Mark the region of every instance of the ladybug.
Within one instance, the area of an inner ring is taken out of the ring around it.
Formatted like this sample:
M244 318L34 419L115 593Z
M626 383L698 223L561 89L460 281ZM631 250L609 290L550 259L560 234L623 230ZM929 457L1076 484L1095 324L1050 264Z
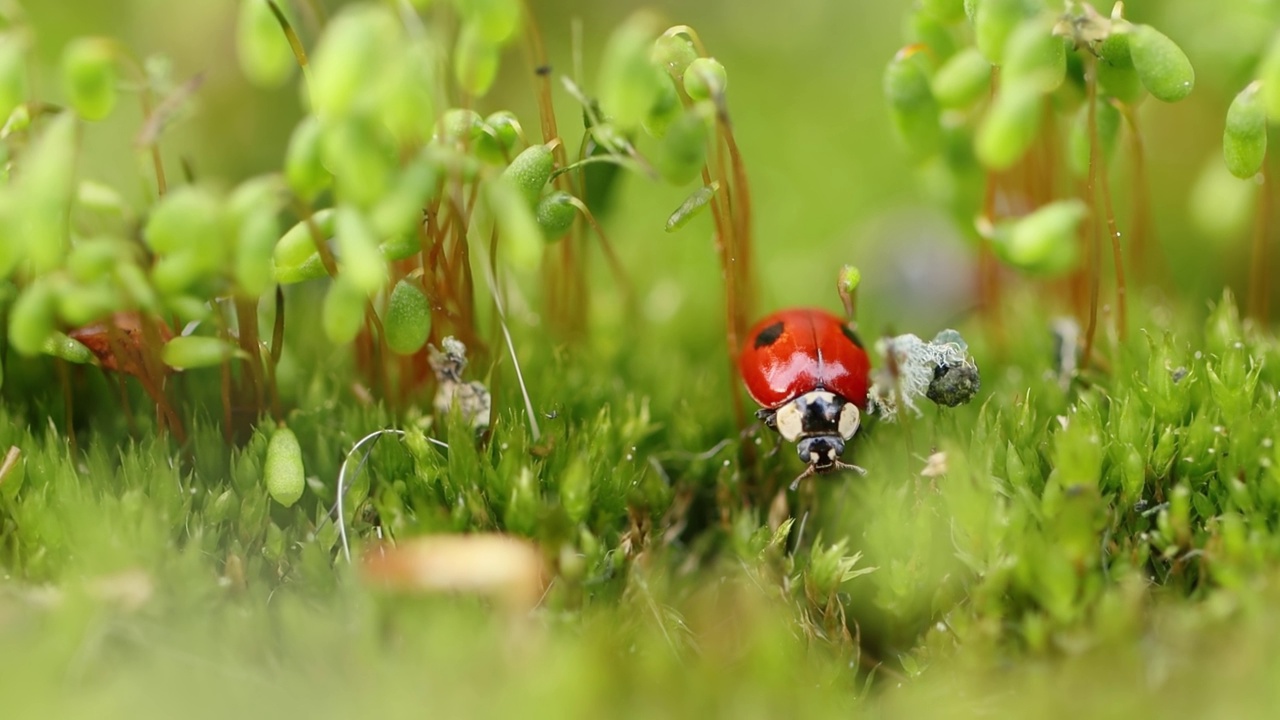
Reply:
M822 309L803 308L778 311L760 320L750 331L739 359L740 374L750 395L762 408L756 415L789 442L796 442L799 458L809 466L790 486L794 490L805 477L837 469L850 469L865 474L865 469L839 461L846 442L854 436L860 425L860 408L865 406L870 385L870 358L852 327L834 315Z

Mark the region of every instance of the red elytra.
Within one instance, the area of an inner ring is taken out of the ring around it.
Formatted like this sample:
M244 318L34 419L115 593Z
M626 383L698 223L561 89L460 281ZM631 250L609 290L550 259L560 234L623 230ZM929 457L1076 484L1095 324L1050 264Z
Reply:
M768 409L776 409L801 395L819 388L839 395L859 408L865 407L869 386L870 359L855 333L840 318L822 309L802 308L777 311L760 320L750 331L739 359L739 369L749 393L758 404Z

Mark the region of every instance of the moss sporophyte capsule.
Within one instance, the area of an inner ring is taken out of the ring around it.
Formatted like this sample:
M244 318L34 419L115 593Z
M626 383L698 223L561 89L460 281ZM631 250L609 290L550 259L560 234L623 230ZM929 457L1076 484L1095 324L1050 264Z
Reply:
M271 498L285 507L291 506L301 498L305 488L305 473L301 450L296 435L288 427L282 426L275 430L270 439L263 468L263 474L267 491Z
M1267 149L1267 114L1260 91L1263 84L1256 80L1239 93L1228 108L1224 130L1223 143L1224 160L1229 171L1237 177L1244 179L1252 177L1261 170Z
M394 353L405 355L415 353L425 345L430 329L430 306L428 300L416 283L404 278L396 284L390 295L383 321L387 344Z

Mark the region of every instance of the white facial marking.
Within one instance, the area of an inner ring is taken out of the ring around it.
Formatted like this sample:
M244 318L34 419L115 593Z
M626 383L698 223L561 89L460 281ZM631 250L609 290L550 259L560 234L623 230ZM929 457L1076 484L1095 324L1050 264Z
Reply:
M775 425L780 435L789 442L797 441L803 431L803 417L797 402L793 400L777 410L775 416Z
M850 439L857 431L860 425L860 413L856 405L852 403L846 403L842 408L839 416L837 428L842 438L846 440Z

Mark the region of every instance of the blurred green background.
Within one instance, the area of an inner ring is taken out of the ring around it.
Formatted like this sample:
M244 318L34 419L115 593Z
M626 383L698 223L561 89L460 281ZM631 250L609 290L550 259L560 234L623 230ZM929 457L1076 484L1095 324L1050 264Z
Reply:
M781 716L804 701L833 712L846 710L848 679L809 678L809 670L843 668L813 651L771 604L758 611L764 620L735 624L715 605L688 635L704 643L694 674L670 657L647 621L652 597L628 596L622 615L636 626L617 629L615 615L587 619L590 627L554 636L551 653L522 655L480 634L489 624L454 620L460 611L405 614L426 624L423 643L392 649L367 641L390 628L363 595L338 596L331 607L283 592L246 620L240 603L169 630L163 606L137 624L99 622L98 610L69 601L67 617L42 625L2 606L22 644L42 648L57 662L71 657L72 684L100 665L79 660L118 651L108 640L147 628L137 645L146 662L132 682L108 676L80 710L87 716L124 715L147 700L180 713L207 702L209 715L225 717L228 698L244 698L245 712L364 713L354 700L385 693L406 717L420 717L425 668L448 668L429 699L443 707L474 701L476 677L515 690L486 697L505 718L530 709L572 715L554 703L577 702L582 716L597 716L623 705L639 717L663 716L664 702L679 708L683 693L717 703L722 688L754 690L786 706L773 708L745 694L733 716ZM970 305L971 256L958 229L929 198L923 181L893 137L880 86L884 65L903 43L910 0L778 3L759 0L532 2L557 75L572 73L572 19L581 20L586 88L602 46L617 23L640 7L657 8L669 24L691 24L728 71L730 108L751 179L761 289L759 312L785 305L814 304L835 308L834 269L848 261L862 266L866 280L861 318L874 334L887 325L925 335L962 317ZM279 167L287 139L302 113L297 83L276 91L255 90L240 74L233 49L236 3L229 0L29 0L24 7L36 31L40 97L58 98L55 67L65 41L80 35L112 35L144 57L167 58L176 82L205 73L196 109L168 130L163 145L167 166L175 178L184 159L198 175L228 184ZM1249 228L1231 218L1215 236L1193 224L1191 193L1204 167L1220 167L1221 120L1231 98L1247 81L1253 60L1239 48L1260 47L1275 30L1275 2L1140 0L1128 4L1127 16L1159 26L1185 48L1198 72L1196 92L1177 106L1148 101L1142 107L1157 236L1183 307L1200 307L1229 281L1243 296ZM699 443L721 430L728 412L676 415L674 400L721 400L736 381L721 364L721 277L705 215L675 235L663 232L664 221L689 192L628 176L607 225L636 280L657 344L697 360L703 375L680 374L692 364L651 367L631 374L637 396L655 396L655 417L677 446L684 430ZM141 205L149 172L131 145L141 114L126 98L111 119L87 128L83 175L134 190ZM853 535L855 546L910 557L920 528L897 520L911 517L940 531L917 542L945 547L947 528L881 479L882 495L849 510L874 530ZM518 45L505 56L499 83L477 110L513 109L531 131L537 124L529 65ZM1112 676L1114 694L1144 701L1166 689L1185 689L1186 669L1176 665L1159 683L1145 676L1147 695L1128 695L1130 678L1096 662L1111 646L1101 645L1098 655L1080 657L1075 668L1083 679ZM616 293L599 292L596 343L620 353L629 341ZM26 682L14 669L29 665L32 686L58 698L64 678L41 675L42 664L17 654L0 661L0 682ZM1162 647L1131 642L1145 627L1117 641L1131 652L1195 658L1193 641ZM991 373L988 392L1010 402L1028 390L1026 376ZM578 106L557 83L555 97L563 132L576 145ZM950 707L927 693L904 699L897 715L947 714ZM1032 693L1052 685L1058 667L1027 663L1017 671ZM608 676L608 661L635 651L634 638L657 647L640 650L636 675ZM1275 648L1272 613L1258 612L1266 632L1237 631L1257 648ZM1007 697L1005 655L994 651L1000 681L986 697ZM1218 637L1212 615L1185 632L1195 638ZM207 558L192 553L184 577L206 577ZM207 586L165 587L161 595L212 592ZM304 660L302 672L280 674L280 658ZM1219 671L1200 680L1207 685L1234 672L1228 665L1205 662ZM1116 182L1122 224L1128 217L1125 183ZM950 572L951 555L920 574ZM215 662L185 652L188 647L210 648ZM1179 708L1176 692L1163 696L1166 707ZM201 597L174 607L208 607ZM1063 692L1059 713L1078 698ZM957 437L969 437L965 425L949 428ZM934 675L944 693L951 675ZM886 444L878 451L886 457L901 446ZM498 646L506 662L491 667ZM1271 666L1239 674L1254 679ZM1114 660L1137 667L1142 657ZM332 419L326 406L312 418ZM459 647L476 653L460 662Z
M572 20L581 20L586 88L592 88L592 69L607 36L620 20L640 7L656 8L670 23L692 24L729 71L732 115L749 170L755 205L756 241L763 271L759 311L801 303L835 306L830 279L839 263L855 262L865 269L864 323L922 324L925 332L958 316L968 307L969 258L953 225L928 202L916 171L893 138L880 88L883 66L904 40L910 1L777 3L758 1L651 2L533 1L556 75L572 73ZM236 4L225 0L116 0L28 1L26 9L37 30L43 80L36 92L58 95L52 71L63 43L79 34L116 35L140 55L168 57L175 81L205 73L197 110L168 131L163 146L172 174L185 157L199 175L233 181L279 166L287 138L301 111L296 83L272 92L251 88L236 66L233 34ZM1234 225L1216 241L1201 237L1188 223L1188 195L1203 166L1220 161L1221 120L1232 95L1246 82L1249 64L1239 59L1240 47L1260 45L1273 26L1267 4L1237 0L1222 3L1139 1L1127 3L1127 17L1159 25L1186 49L1197 69L1197 89L1186 102L1168 106L1149 99L1142 106L1154 200L1156 235L1171 264L1171 284L1193 300L1219 296L1221 284L1244 278L1247 230ZM676 235L665 235L662 224L686 193L631 176L624 187L625 205L608 223L648 299L648 314L660 325L676 313L715 316L719 282L705 217ZM124 101L123 111L88 132L88 175L143 191L138 159L128 144L140 116ZM498 86L479 103L482 112L511 107L530 129L537 126L529 64L519 43L506 52ZM576 145L577 105L556 82L555 94L562 131ZM1126 167L1117 174L1118 214L1126 218ZM302 25L304 40L314 39L314 29Z

